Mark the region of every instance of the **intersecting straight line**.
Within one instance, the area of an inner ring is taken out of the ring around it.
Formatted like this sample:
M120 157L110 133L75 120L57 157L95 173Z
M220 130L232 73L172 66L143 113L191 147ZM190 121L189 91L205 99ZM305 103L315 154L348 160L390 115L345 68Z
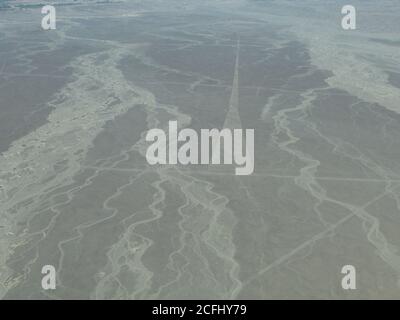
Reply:
M157 46L162 47L173 47L178 49L181 47L189 45L189 46L206 47L233 47L237 46L234 44L200 43L193 43L188 40L181 40L183 43L169 44L164 43ZM103 42L112 41L114 40L100 39L89 38L77 37L72 37L67 35L66 38L70 38L75 40L86 41ZM251 47L267 49L271 49L267 45L263 46L264 45L248 44L241 44L242 47ZM42 40L36 42L27 40L18 40L10 38L5 40L12 41L16 41L30 43L39 43L37 44L45 43L49 43ZM175 40L165 37L161 38L164 39ZM0 22L0 26L5 23ZM134 43L125 43L128 44L136 44ZM51 39L48 40L51 41ZM53 30L56 31L58 30Z
M400 179L390 179L368 178L352 178L320 176L321 177L315 177L315 180L332 181L338 181L361 182L400 182ZM139 173L149 169L148 167L142 169L126 168L111 167L93 166L84 165L80 168L87 169L102 170L107 171L126 172ZM210 175L213 176L217 175L220 176L230 176L239 177L233 172L209 171L191 170L183 169L179 169L179 171L188 174ZM261 177L266 177L288 179L294 179L299 176L293 175L284 175L264 173L256 173L248 176L241 176L242 178ZM170 166L169 169L174 169L174 166Z
M4 72L0 72L1 75L5 76L20 77L25 77L23 76L30 77L35 77L54 78L58 78L67 79L71 79L71 77L58 75L45 74L41 74L23 73L16 73Z
M322 239L326 236L326 234L336 229L338 226L343 224L357 215L353 212L352 212L339 220L322 231L313 236L309 239L293 249L286 254L278 258L274 261L265 267L260 270L255 274L246 280L242 285L246 285L261 275L278 266L283 263L289 259L294 255L303 249L308 247L310 244ZM358 178L347 178L325 177L314 177L318 180L360 181L387 182L400 182L400 180L368 179ZM139 173L145 170L135 169L110 168L91 166L84 166L84 168L89 168L101 170L111 170L135 172ZM364 209L373 203L377 201L386 195L387 195L388 191L386 191L381 194L373 199L369 201L362 206L355 209ZM219 173L207 171L201 172L195 172L187 170L180 170L193 174L197 173L214 175ZM267 176L283 178L294 178L297 176L291 176L275 175L267 174L262 176ZM256 174L256 176L260 176L260 174Z
M265 267L260 270L255 274L247 279L242 285L246 285L256 279L263 274L276 267L280 265L289 259L297 253L303 249L308 247L310 244L315 242L324 238L327 233L335 230L338 226L343 224L357 215L353 212L338 220L336 223L331 225L324 230L318 233L306 241L302 243L296 247L286 254L280 257ZM371 200L366 203L360 207L356 207L355 210L366 209L370 205L375 202L379 200L387 194L388 190Z
M71 77L58 75L44 74L20 73L0 72L1 75L13 76L18 77L35 77L54 78L67 79L71 79ZM285 92L301 94L303 91L270 87L250 86L239 86L239 89L248 89L267 90ZM142 84L162 84L183 85L188 85L188 82L160 81L137 81L136 85L140 86ZM197 87L208 87L227 88L231 88L232 85L225 84L227 85L219 84L198 84ZM337 93L332 93L320 91L317 93L324 95L337 96L341 96L346 95L345 93L341 94Z
M279 91L286 92L298 93L300 94L305 92L303 91L302 91L287 89L273 87L269 87L265 86L266 87L256 86L239 86L239 89L251 89L264 90ZM137 85L144 84L162 84L183 85L189 85L188 82L172 81L139 81L138 80ZM233 85L225 84L203 84L199 84L195 86L202 87L212 87L227 88L231 88L232 86ZM319 94L323 94L335 96L340 96L347 95L349 94L343 93L344 94L337 93L323 92L322 90L325 88L321 88L321 90L322 91L318 91Z

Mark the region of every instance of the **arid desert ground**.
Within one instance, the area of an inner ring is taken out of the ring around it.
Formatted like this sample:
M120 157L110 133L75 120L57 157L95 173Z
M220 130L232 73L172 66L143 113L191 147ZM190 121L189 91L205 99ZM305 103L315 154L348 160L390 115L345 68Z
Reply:
M341 9L348 1L175 0L121 1L56 1L57 29L42 30L41 1L0 1L0 298L7 299L400 299L400 3L396 1L350 1L357 9L357 30L343 30ZM235 175L231 165L150 165L146 160L146 132L153 128L166 128L170 120L195 130L226 127L227 123L238 128L255 130L253 174L245 176ZM44 290L41 284L43 265L55 266L57 289ZM357 289L343 290L341 269L351 264L356 271Z

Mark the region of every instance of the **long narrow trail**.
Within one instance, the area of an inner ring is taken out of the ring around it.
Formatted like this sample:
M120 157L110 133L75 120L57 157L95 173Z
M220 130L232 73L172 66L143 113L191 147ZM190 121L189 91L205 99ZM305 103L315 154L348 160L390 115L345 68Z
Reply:
M239 129L242 127L239 112L239 66L240 44L240 39L238 39L236 49L236 58L234 70L234 74L231 94L230 98L229 107L224 123L224 128L233 129Z

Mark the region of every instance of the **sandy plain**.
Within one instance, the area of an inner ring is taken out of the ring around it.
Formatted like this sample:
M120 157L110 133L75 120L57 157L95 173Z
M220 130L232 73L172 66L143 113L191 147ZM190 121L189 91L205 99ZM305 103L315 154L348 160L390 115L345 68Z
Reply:
M0 297L7 299L236 299L330 298L335 299L399 298L400 247L400 138L398 20L400 6L393 1L370 2L354 1L359 13L359 28L353 32L342 31L340 24L342 1L314 2L268 1L146 1L102 2L63 3L59 5L57 30L44 32L40 27L40 12L36 3L22 4L0 10L0 201ZM169 120L177 120L181 126L196 129L230 126L255 129L255 170L252 176L237 177L230 166L149 166L144 157L147 146L144 137L147 129L167 126ZM341 288L341 267L347 264L355 265L357 272L357 290L346 291ZM45 291L40 286L42 265L53 264L57 270L57 289Z

